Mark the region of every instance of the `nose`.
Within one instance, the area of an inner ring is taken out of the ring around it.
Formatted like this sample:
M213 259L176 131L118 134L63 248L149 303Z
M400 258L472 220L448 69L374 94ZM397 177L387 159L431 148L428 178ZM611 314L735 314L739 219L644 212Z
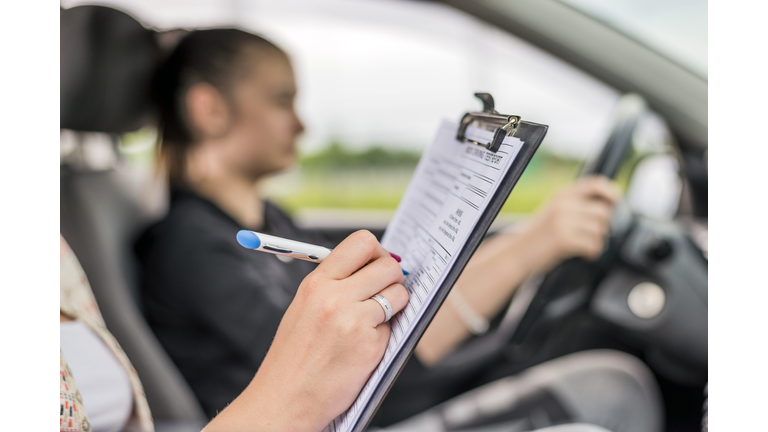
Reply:
M294 116L296 128L296 133L297 135L301 134L305 131L305 127L301 119L298 115L298 114L294 112Z

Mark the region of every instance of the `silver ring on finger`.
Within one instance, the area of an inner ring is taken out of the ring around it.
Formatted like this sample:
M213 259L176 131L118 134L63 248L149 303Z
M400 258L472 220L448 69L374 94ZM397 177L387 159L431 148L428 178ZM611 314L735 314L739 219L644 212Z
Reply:
M390 303L387 298L380 294L375 294L370 298L378 302L383 309L385 313L385 320L381 323L387 322L390 320L393 314L393 309Z

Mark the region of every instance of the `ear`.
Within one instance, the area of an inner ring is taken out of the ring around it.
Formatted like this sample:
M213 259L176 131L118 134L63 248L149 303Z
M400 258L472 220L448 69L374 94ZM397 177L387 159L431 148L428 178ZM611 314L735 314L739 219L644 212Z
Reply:
M224 98L218 90L209 84L205 83L199 83L192 86L186 93L185 102L192 129L199 139L217 138L225 134L229 128L231 120L231 115L229 107Z

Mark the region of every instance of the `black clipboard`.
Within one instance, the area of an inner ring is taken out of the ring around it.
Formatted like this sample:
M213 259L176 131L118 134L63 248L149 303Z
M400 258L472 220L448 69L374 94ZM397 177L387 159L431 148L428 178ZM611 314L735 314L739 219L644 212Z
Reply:
M449 271L443 283L437 288L434 299L424 312L423 318L414 324L413 330L407 339L403 341L399 352L395 354L389 367L385 372L378 387L373 391L369 400L362 409L357 421L350 430L354 432L361 432L365 430L415 349L416 345L436 314L473 254L481 243L490 227L546 135L549 126L521 120L520 116L499 114L495 109L493 97L487 93L474 94L483 102L484 108L482 112L469 112L463 117L458 130L457 139L471 145L477 145L495 153L506 136L518 137L524 143L519 152L489 203L486 211L482 214L464 246L457 255L455 264ZM464 133L470 124L495 132L493 140L487 143L478 142L465 137Z

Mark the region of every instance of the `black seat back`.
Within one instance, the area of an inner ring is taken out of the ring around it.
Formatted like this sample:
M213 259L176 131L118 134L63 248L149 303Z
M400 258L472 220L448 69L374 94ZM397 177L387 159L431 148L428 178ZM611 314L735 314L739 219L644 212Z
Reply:
M75 252L88 277L107 326L131 360L142 382L154 419L199 423L206 418L193 393L174 364L159 343L140 312L136 276L137 265L132 250L133 239L154 218L131 187L130 169L119 163L111 169L94 170L83 164L62 163L60 181L60 231ZM159 52L153 33L126 14L106 7L84 6L61 11L61 128L75 131L74 136L85 131L106 133L106 141L116 142L117 134L138 129L151 117L148 88Z

